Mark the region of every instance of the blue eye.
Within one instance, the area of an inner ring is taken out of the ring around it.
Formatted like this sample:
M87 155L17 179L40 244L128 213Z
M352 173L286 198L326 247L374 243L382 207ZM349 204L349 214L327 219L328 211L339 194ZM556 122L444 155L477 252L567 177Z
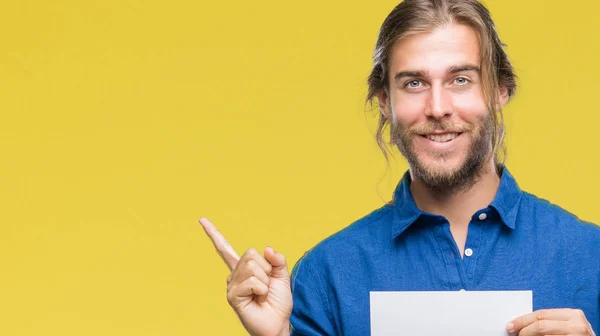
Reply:
M414 88L418 88L420 86L421 82L418 80L411 80L405 84L405 87Z
M454 80L456 84L462 85L466 84L470 82L467 78L463 77L458 77Z

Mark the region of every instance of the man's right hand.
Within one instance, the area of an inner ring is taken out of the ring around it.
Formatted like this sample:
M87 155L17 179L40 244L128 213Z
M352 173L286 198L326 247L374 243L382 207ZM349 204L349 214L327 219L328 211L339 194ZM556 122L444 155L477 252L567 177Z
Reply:
M240 258L233 248L212 223L205 218L198 220L210 238L219 254L229 268L231 273L227 279L227 300L236 313L247 331L254 336L289 336L289 319L292 309L292 296L290 284L290 278L286 261L284 256L269 247L264 249L264 257L254 249L250 249Z

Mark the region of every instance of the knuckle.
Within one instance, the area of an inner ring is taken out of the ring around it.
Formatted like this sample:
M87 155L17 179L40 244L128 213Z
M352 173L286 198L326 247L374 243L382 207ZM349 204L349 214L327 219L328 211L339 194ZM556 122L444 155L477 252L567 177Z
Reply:
M258 264L255 260L251 260L247 263L246 267L254 273L260 268Z
M251 286L253 294L254 293L258 293L262 294L263 293L267 290L267 286L260 280L254 276L250 278L251 280L249 283L250 287Z
M262 267L260 265L257 261L253 260L248 261L248 265L249 269L253 272L251 273L255 275L260 275L268 273L272 272L271 271L270 266L269 264L269 268L266 270Z
M543 334L546 326L546 324L544 320L538 320L535 324L535 329L537 333L542 334Z
M244 284L245 287L246 285L246 288L249 288L251 293L254 293L258 287L259 286L259 282L256 277L252 276L246 280Z
M547 311L542 309L543 310L539 310L537 318L539 320L543 320L547 318L545 317L549 314L548 313Z
M250 248L244 253L249 257L255 257L259 254L257 250L254 248Z

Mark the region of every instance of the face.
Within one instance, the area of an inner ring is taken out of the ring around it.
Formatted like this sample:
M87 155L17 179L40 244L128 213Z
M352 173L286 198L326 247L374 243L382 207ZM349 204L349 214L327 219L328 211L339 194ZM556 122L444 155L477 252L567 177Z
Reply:
M389 73L389 93L382 92L379 97L382 110L392 122L392 141L407 159L414 177L418 178L434 189L459 188L474 180L491 159L493 129L494 125L483 96L481 81L479 46L478 36L475 31L465 25L448 25L429 32L408 36L396 43L391 55ZM501 96L501 106L506 102L506 97Z

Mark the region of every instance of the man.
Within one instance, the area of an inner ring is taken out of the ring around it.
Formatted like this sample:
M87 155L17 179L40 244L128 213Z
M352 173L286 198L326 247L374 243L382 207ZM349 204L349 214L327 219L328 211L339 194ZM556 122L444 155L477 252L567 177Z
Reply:
M201 223L232 272L228 279L228 300L251 335L369 335L369 291L498 290L532 290L534 312L507 322L507 331L519 335L593 335L600 327L600 228L583 222L560 208L521 190L502 162L503 125L502 109L516 90L515 77L487 9L475 0L405 0L392 11L382 25L374 55L374 65L369 80L369 100L377 99L381 113L377 141L383 147L383 131L390 124L390 138L407 160L410 168L396 189L393 201L323 241L305 255L294 268L291 283L284 256L269 248L264 249L264 257L252 248L240 258L213 225L204 218Z

